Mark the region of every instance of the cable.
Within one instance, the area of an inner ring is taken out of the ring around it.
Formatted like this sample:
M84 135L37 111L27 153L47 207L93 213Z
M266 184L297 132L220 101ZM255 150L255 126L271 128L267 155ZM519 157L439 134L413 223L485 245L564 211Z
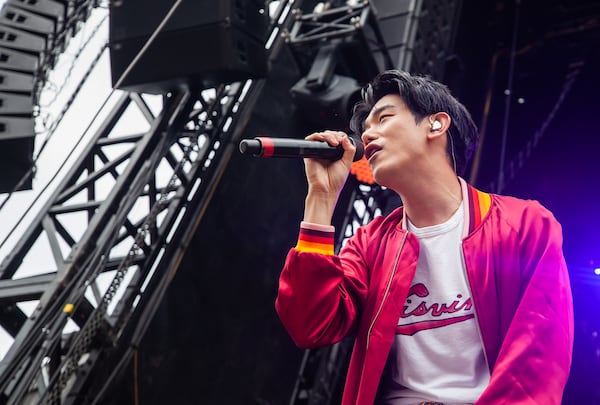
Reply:
M509 62L508 80L505 100L505 112L503 122L502 140L500 154L500 163L499 168L497 189L496 192L500 193L504 186L504 164L507 145L508 131L508 127L510 116L510 111L515 64L516 56L516 50L519 27L520 0L515 0L515 11L513 33L512 37L511 52Z
M57 34L53 41L58 46L53 46L50 50L44 52L45 60L36 71L34 77L33 105L37 105L41 91L40 87L46 84L47 77L47 73L50 69L51 63L47 61L52 61L61 54L61 47L67 44L66 36L73 35L73 37L78 30L78 24L81 22L86 20L88 13L88 9L93 6L93 0L83 0L70 14L69 19L64 22L62 31Z
M479 139L475 153L472 160L472 165L469 180L469 184L477 184L481 160L487 133L487 125L489 118L494 91L494 86L499 59L509 52L505 49L501 49L494 54L490 64L484 109L481 121ZM580 34L588 30L596 30L600 25L598 22L598 15L590 15L583 24L578 21L571 21L571 25L559 30L553 30L548 32L542 37L524 46L515 53L515 56L521 56L535 49L538 49L553 40L560 39L573 34ZM495 184L491 184L488 189L495 190Z
M134 405L139 405L139 389L138 368L138 350L137 347L134 351L133 365L134 393Z
M527 159L529 159L540 140L545 134L550 124L573 86L584 66L586 62L580 61L570 65L571 70L567 73L563 84L561 93L551 110L539 128L520 151L515 156L510 162L508 166L508 176L502 174L505 180L504 185L515 176L517 171L523 167ZM487 189L492 190L495 188L492 182Z
M55 83L47 82L56 88L52 90L56 93L53 98L44 104L40 104L40 107L47 107L54 103L63 89L65 88L69 78L75 66L77 61L81 55L83 51L89 44L94 37L99 31L108 17L107 13L102 19L94 28L88 37L83 44L81 44L79 48L73 57L73 58L67 72L64 76L63 83L57 87Z

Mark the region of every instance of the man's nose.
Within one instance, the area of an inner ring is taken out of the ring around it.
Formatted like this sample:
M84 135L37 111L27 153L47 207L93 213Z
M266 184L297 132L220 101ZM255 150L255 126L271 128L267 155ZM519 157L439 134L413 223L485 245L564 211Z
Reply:
M365 129L362 134L361 137L361 139L363 143L365 146L372 141L375 137L375 136L371 130L369 129Z

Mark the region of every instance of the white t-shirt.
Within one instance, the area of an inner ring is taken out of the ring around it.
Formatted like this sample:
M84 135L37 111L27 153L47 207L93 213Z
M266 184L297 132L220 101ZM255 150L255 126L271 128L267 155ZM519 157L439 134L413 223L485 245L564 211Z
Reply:
M445 404L462 404L473 403L481 394L489 382L490 377L476 321L460 245L464 221L464 210L462 205L449 220L439 225L417 228L408 221L408 230L416 235L420 243L420 251L415 277L412 284L397 327L396 335L383 376L381 403L387 405L411 405L429 401L441 402Z

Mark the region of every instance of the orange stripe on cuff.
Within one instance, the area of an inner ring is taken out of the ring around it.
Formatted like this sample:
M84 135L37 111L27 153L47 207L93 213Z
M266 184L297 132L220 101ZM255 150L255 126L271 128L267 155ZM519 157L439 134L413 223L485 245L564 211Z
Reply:
M297 244L295 248L296 250L304 252L309 252L318 253L326 255L334 255L334 248L333 244L316 243L300 239Z

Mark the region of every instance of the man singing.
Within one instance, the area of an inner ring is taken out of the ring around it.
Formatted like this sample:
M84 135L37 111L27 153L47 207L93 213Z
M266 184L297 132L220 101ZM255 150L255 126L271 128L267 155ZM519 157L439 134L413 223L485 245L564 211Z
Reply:
M347 177L356 150L346 134L335 130L311 134L306 139L342 146L345 152L341 160L304 159L308 189L297 246L289 251L281 276L275 309L296 345L308 349L334 344L347 336L356 337L343 396L343 405L481 404L560 404L571 363L573 339L573 313L569 277L562 253L562 229L551 213L537 202L480 192L459 177L478 138L477 129L466 108L451 95L446 86L429 79L394 70L380 73L363 91L363 100L356 104L350 128L362 137L366 156L377 183L398 193L403 206L359 229L338 254L334 254L334 230L331 221L336 201Z

